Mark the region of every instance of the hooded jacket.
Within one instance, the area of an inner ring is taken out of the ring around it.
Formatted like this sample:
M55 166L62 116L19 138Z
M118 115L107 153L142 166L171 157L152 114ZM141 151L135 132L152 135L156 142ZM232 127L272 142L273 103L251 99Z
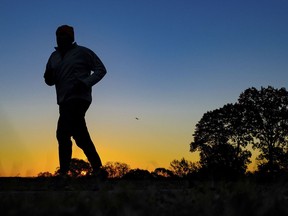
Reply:
M60 105L71 99L83 99L87 101L92 102L92 86L99 82L103 78L107 72L105 66L96 54L91 50L87 48L74 43L68 51L63 55L57 47L54 49L56 49L50 56L46 65L46 69L44 75L45 83L50 86L55 85L56 90L57 102Z

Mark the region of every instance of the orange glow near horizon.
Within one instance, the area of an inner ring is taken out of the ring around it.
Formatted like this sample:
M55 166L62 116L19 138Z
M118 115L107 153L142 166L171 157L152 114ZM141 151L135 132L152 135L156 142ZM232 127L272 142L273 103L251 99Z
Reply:
M138 121L133 118L126 120L123 116L115 121L100 113L97 118L91 115L87 117L87 122L91 137L102 160L103 165L108 162L119 162L128 164L131 169L139 168L153 171L157 168L161 167L169 169L171 161L175 160L179 160L184 157L188 161L196 162L200 160L198 153L191 153L189 150L189 144L192 140L192 129L190 129L190 120L178 119L167 120L142 118ZM33 126L38 124L37 122L27 126L19 124L15 124L5 128L5 136L0 137L0 143L10 143L3 146L0 153L0 176L36 176L42 172L49 172L53 174L59 166L58 155L58 146L55 134L55 125L57 121L57 115L49 120L47 125L35 129ZM86 160L86 158L82 150L73 141L73 153L71 157ZM255 164L253 161L248 167L249 170L255 170ZM95 121L98 124L90 124Z
M183 157L189 161L195 162L199 161L199 156L197 153L193 153L188 152L184 155L176 155L171 152L171 154L161 156L161 154L157 155L157 152L153 152L156 156L152 153L148 151L146 152L141 152L141 150L136 152L123 150L119 149L111 149L108 147L98 147L97 149L102 159L103 165L108 162L118 162L125 163L129 165L131 169L139 168L141 169L145 169L149 171L153 171L157 168L161 167L169 169L170 163L175 159L179 160ZM54 150L52 148L48 151L43 151L37 152L37 156L32 157L30 153L30 156L23 155L23 157L19 157L20 153L13 156L12 164L11 162L11 157L2 157L0 163L0 176L15 177L15 176L26 177L36 177L39 173L44 172L51 172L53 175L59 165L58 158L57 146L55 142ZM73 153L72 157L80 159L87 161L85 156L81 149L73 145ZM255 158L256 156L251 157L252 163L248 165L248 171L253 171L256 169ZM143 157L143 153L145 155L149 155L149 157Z

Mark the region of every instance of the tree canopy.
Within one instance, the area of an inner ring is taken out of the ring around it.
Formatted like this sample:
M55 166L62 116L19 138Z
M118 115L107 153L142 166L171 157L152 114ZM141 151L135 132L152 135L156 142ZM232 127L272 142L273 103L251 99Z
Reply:
M282 169L288 169L287 165L288 123L288 93L285 88L276 89L270 86L266 88L263 87L259 90L253 87L248 89L241 93L237 102L233 104L226 104L221 108L206 112L201 119L196 125L195 131L193 135L194 141L190 143L190 152L200 151L200 163L203 168L207 168L217 172L226 171L241 173L245 173L247 166L250 163L251 151L246 148L249 143L254 149L258 149L260 153L257 158L258 164L258 169L270 172Z
M245 119L243 123L246 129L246 133L251 135L253 138L252 143L254 149L258 149L260 153L257 159L259 162L258 168L261 170L271 172L283 169L287 169L287 159L288 129L288 93L285 88L276 89L270 86L266 88L261 87L260 91L255 88L250 88L244 91L240 96L238 102L243 107Z

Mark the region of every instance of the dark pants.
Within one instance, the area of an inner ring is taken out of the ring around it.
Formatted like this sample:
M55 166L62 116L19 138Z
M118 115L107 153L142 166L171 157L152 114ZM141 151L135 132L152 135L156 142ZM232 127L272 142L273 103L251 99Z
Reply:
M77 99L73 99L59 106L59 112L60 114L58 122L56 135L58 142L59 159L60 165L60 173L67 173L69 170L72 154L72 145L71 136L76 141L77 146L81 148L86 156L93 170L99 169L102 165L101 160L91 139L88 130L86 126L85 118L85 114L88 109L90 105L90 102L83 100Z

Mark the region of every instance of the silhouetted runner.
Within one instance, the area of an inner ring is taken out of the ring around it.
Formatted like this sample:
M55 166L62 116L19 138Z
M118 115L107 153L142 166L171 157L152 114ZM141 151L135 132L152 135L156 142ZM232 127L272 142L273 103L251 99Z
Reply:
M44 75L45 83L50 86L56 85L57 104L59 105L59 116L56 134L58 142L58 148L60 167L60 175L67 175L69 170L72 153L72 145L71 136L75 141L77 146L81 148L85 154L93 170L92 174L101 177L107 173L102 169L102 163L87 129L85 119L85 114L89 107L92 101L92 87L102 79L106 73L106 69L104 65L97 55L93 51L74 42L74 31L73 27L67 25L63 25L57 28L56 33L57 47L55 47L55 51L49 57Z

